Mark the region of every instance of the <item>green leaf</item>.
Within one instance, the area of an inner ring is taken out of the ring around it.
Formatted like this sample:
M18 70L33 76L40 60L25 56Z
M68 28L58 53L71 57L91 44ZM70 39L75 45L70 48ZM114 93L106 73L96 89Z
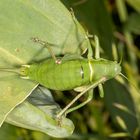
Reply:
M113 39L113 27L111 19L109 14L106 8L105 2L102 0L92 0L82 1L81 4L77 5L75 0L68 1L64 0L61 0L69 6L67 7L73 7L76 17L79 17L79 21L85 25L85 30L88 30L90 34L96 35L99 37L100 45L104 50L105 54L108 58L112 58L111 48ZM80 1L79 2L80 4Z
M140 14L138 13L134 13L130 15L127 22L125 26L126 30L130 31L131 32L136 34L140 34Z
M7 73L5 72L1 72L0 77L0 124L2 124L5 118L9 112L13 110L15 106L16 106L26 99L31 92L34 88L35 86L36 88L36 84L32 83L32 82L20 79L16 75Z
M133 7L136 11L140 12L140 0L126 0L127 3Z
M37 37L42 40L49 42L56 45L52 49L55 55L69 53L80 53L88 47L89 41L85 39L85 33L82 27L79 25L75 19L75 23L69 11L63 6L59 0L39 0L41 1L35 0L13 0L15 1L7 0L5 3L5 0L1 0L0 3L0 64L0 68L6 67L14 68L18 67L23 64L31 63L36 61L40 61L50 56L47 49L40 45L41 44L36 43L31 40L32 37ZM1 125L9 112L13 110L15 106L16 106L25 100L30 94L37 84L27 80L23 80L18 76L16 74L8 73L0 71L0 125Z
M127 132L133 136L134 136L135 130L139 127L138 122L136 115L137 112L135 112L135 105L133 101L133 99L127 89L122 85L116 81L115 80L111 80L104 84L105 92L105 104L110 112L112 117L115 123L116 122L117 122L123 131ZM123 105L123 109L119 108L121 107L116 106L116 104L120 104L122 108ZM116 118L121 118L121 122L119 119ZM124 109L125 106L125 111ZM126 110L127 107L127 112Z
M74 129L74 126L72 122L68 119L64 117L63 117L60 119L56 118L57 113L61 110L59 106L54 100L50 92L50 91L43 87L39 87L35 90L34 90L32 94L28 97L26 101L25 101L14 109L11 113L7 116L6 121L7 122L17 126L33 130L35 130L43 132L51 136L56 137L63 138L61 137L66 137L72 134Z
M4 140L6 137L6 140L16 140L18 136L17 129L17 128L11 125L4 123L4 124L0 130L0 140Z

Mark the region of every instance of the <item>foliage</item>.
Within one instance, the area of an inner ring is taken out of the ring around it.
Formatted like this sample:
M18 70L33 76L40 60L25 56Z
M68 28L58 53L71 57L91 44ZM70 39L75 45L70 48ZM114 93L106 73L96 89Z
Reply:
M94 92L95 99L87 105L80 109L72 113L68 116L73 122L75 126L75 130L73 135L68 138L71 139L108 139L112 137L115 139L121 138L126 139L138 139L140 128L140 99L139 90L140 80L138 62L140 58L139 43L140 27L139 0L117 0L113 1L109 0L66 0L62 0L63 4L68 8L72 7L74 11L75 16L85 29L85 31L78 22L74 23L73 19L69 11L63 6L59 0L39 0L41 1L33 0L29 1L25 0L17 0L13 1L7 0L0 0L0 67L6 67L17 68L19 65L31 63L45 59L50 56L49 55L48 51L32 41L30 37L38 37L55 45L53 50L56 55L71 53L81 53L90 46L88 39L83 42L87 29L90 34L95 34L99 37L101 48L102 58L114 59L114 54L116 61L123 53L123 59L122 64L123 72L129 79L130 83L120 77L116 77L117 80L111 80L104 84L105 96L102 100L98 96L98 92L96 89ZM0 123L2 124L8 114L6 121L16 125L21 126L15 123L14 111L20 110L23 105L32 106L31 108L40 111L39 106L32 99L33 93L30 92L35 88L37 84L29 81L20 79L17 75L5 72L0 72ZM29 131L28 129L18 128L4 123L0 130L0 140L5 139L5 132L8 132L7 140L22 138L26 140L42 140L46 139L51 140L56 139L35 131ZM55 103L56 100L61 106L64 106L78 94L72 91L62 93L58 91L53 94L55 98L54 102L57 112L60 108ZM37 102L48 100L44 103L50 104L48 106L42 107L40 114L45 113L44 108L51 106L50 101L45 98L39 100L37 94L36 96ZM65 127L68 132L72 132L73 126L70 120L68 120L70 126L70 130ZM29 112L25 117L25 121L22 125L30 118ZM111 44L116 44L118 53L115 53L115 45ZM85 99L81 97L81 99L77 104ZM51 119L51 112L49 116ZM55 127L57 131L59 128ZM37 126L35 130L38 130ZM47 112L46 115L50 113Z

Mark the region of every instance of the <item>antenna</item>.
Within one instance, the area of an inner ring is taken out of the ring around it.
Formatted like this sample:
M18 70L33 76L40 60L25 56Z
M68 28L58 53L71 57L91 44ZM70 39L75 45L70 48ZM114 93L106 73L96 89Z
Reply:
M123 58L123 53L121 51L120 60L119 64L121 65ZM125 78L127 78L126 75ZM124 76L122 73L121 74Z
M119 75L120 75L128 81L136 90L140 93L139 89L136 87L137 86L133 84L124 74L120 73Z

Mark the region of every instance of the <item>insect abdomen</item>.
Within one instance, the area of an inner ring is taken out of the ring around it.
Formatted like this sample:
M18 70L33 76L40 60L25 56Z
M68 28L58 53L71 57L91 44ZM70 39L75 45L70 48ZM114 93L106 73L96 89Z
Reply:
M80 59L65 61L60 64L56 64L53 59L49 59L39 64L34 64L30 66L28 75L29 77L29 79L36 81L42 85L48 88L55 90L67 90L72 89L76 87L78 87L82 85L86 85L89 83L90 75L90 71L88 63L86 59Z

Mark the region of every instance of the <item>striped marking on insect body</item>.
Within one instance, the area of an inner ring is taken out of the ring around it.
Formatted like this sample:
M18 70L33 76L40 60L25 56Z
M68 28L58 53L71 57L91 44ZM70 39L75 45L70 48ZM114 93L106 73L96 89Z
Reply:
M83 80L84 78L84 74L82 64L81 66L81 70L80 73Z
M93 78L93 68L91 64L91 63L90 59L88 62L90 71L90 82L92 82Z

